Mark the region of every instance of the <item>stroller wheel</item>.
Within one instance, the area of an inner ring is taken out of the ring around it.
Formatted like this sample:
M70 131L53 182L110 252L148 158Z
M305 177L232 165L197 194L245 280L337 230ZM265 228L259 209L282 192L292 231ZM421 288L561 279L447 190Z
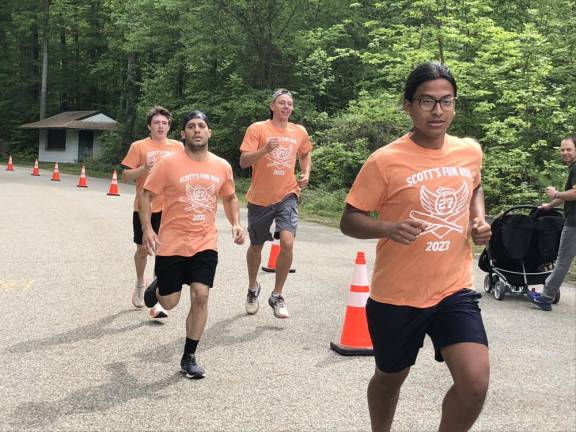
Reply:
M552 303L555 304L557 304L559 302L560 298L560 291L559 289L555 296Z
M499 280L494 283L493 292L494 298L497 300L503 300L505 293L506 289L506 285L503 281Z
M485 292L490 293L492 290L494 286L494 281L495 283L496 277L494 276L489 275L491 274L486 274L484 280L484 288Z

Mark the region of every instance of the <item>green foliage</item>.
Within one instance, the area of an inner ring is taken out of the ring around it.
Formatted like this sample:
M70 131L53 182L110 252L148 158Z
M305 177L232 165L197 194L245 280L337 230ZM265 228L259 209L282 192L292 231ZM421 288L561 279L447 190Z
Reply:
M181 114L193 108L208 112L213 130L212 149L237 167L238 149L249 123L267 118L269 97L273 88L288 87L296 94L294 120L306 126L315 143L311 183L320 194L348 187L367 154L407 132L411 124L399 107L406 76L415 65L428 60L444 61L451 69L459 85L457 114L451 133L478 138L485 150L484 186L490 213L508 204L542 201L541 189L548 184L561 185L565 174L554 149L562 136L574 132L576 113L575 61L576 33L568 30L576 18L574 0L466 0L334 1L214 0L97 0L86 2L50 0L49 24L48 116L66 110L98 109L122 122L119 131L106 135L104 157L90 164L117 165L132 140L147 135L144 113L153 105L164 105L176 114L171 136L178 139ZM0 142L8 143L9 151L31 157L37 152L37 132L18 129L20 124L38 120L43 2L28 0L5 0L0 3L0 110L9 114L0 125Z
M323 146L317 148L313 151L312 156L314 163L314 169L310 181L310 186L323 187L329 191L349 188L366 159L368 155L365 142L359 140L351 146L336 142Z

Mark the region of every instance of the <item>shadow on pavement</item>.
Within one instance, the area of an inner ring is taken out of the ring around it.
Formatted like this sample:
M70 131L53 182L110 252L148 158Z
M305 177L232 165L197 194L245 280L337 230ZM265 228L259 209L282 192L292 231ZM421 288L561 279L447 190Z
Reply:
M251 329L247 329L247 332L241 335L234 335L230 334L230 326L237 321L248 317L244 314L238 314L238 315L215 323L205 331L200 342L199 351L205 351L224 346L231 346L239 344L243 344L257 339L268 332L274 332L283 331L284 327L274 326L257 326ZM144 361L151 362L166 363L166 361L176 356L180 357L184 344L184 334L182 334L182 338L171 342L159 345L155 345L153 349L140 352L134 355L138 358Z
M99 339L101 337L129 332L137 329L147 324L147 321L141 322L135 322L119 328L109 327L118 318L126 314L137 312L136 310L125 310L101 319L91 324L84 326L59 334L39 339L33 339L18 343L6 349L6 352L15 353L26 353L46 349L53 346L74 343L80 341Z
M180 373L178 372L160 380L149 383L138 382L136 378L128 373L126 364L118 362L107 365L106 368L111 374L109 382L96 386L74 391L66 397L59 400L43 402L25 402L18 405L14 411L10 425L16 430L35 428L45 428L58 421L58 419L65 416L106 411L131 400L145 397L149 399L156 397L156 393L176 383L182 379Z

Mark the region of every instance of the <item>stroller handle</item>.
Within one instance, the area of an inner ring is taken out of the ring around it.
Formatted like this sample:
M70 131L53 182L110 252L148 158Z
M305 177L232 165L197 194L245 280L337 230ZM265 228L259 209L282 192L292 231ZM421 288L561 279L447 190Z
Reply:
M538 206L530 205L517 205L519 206L515 206L508 209L504 212L503 211L502 216L504 216L516 210L525 209L533 210L537 210L538 208Z

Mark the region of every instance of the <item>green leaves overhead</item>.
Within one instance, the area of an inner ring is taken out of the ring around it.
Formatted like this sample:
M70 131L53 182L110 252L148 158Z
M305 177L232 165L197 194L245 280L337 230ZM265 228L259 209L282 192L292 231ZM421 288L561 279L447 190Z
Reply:
M570 27L576 20L576 6L573 0L402 0L398 1L300 0L93 0L89 2L50 0L48 115L71 109L99 109L124 123L114 150L113 138L108 143L110 161L122 154L129 142L147 133L143 113L152 105L163 104L179 116L189 109L202 108L213 117L213 149L235 163L244 130L253 121L266 118L269 94L275 87L288 87L296 94L294 118L306 125L316 142L319 177L311 183L327 189L347 187L366 154L406 131L410 125L399 104L406 76L415 65L428 60L444 61L452 70L459 85L458 113L451 133L478 138L486 152L484 183L492 208L539 197L541 188L562 176L555 149L561 137L574 131L576 120L575 52L576 34ZM0 109L14 114L0 126L0 138L14 149L32 151L36 139L16 126L37 119L40 78L42 3L36 0L3 0L0 4ZM346 167L346 175L339 174L338 167ZM180 135L174 126L173 137Z

